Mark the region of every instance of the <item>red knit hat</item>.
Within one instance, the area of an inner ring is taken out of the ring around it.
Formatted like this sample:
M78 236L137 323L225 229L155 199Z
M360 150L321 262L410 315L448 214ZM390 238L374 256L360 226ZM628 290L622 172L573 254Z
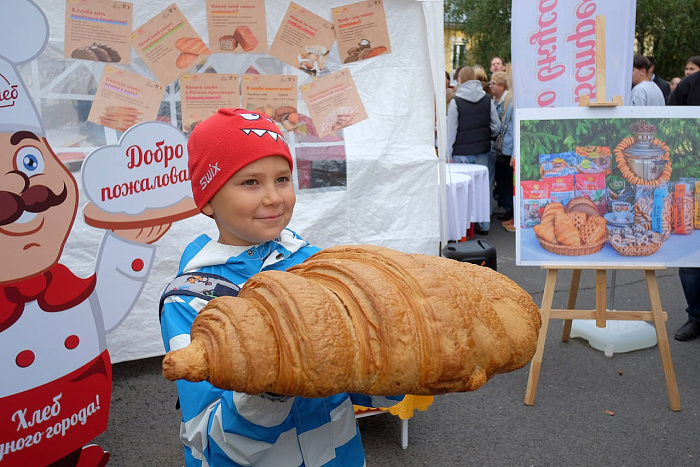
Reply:
M239 170L250 163L268 156L278 155L286 158L292 170L293 160L288 147L276 124L265 114L240 109L222 108L218 112L197 125L188 139L188 165L194 200L200 212L218 190Z

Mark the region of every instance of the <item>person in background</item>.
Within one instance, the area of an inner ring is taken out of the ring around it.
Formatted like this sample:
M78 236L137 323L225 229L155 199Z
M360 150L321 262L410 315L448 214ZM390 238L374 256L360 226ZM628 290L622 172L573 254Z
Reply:
M484 91L481 82L477 80L473 68L465 65L459 72L457 89L455 95L448 108L447 119L447 160L451 162L466 163L476 163L487 167L489 171L489 194L493 194L493 184L495 173L495 155L492 150L492 140L498 135L500 128L500 122L496 108L493 102ZM475 229L476 234L487 235L490 227L490 222L482 222Z
M446 83L446 105L449 106L450 101L454 98L455 92L451 85L451 79L449 73L450 72L445 71Z
M675 333L675 339L681 341L690 341L700 336L700 268L681 267L679 270L679 275L683 291L686 299L687 305L686 311L688 315L687 321ZM694 73L682 79L669 98L669 105L700 106L700 73Z
M490 71L492 74L498 71L506 71L506 68L504 60L500 57L493 57L490 64Z
M189 169L195 203L200 212L214 219L218 231L217 240L203 233L184 249L177 274L193 272L207 276L221 276L239 288L257 272L273 270L283 271L319 251L286 227L291 219L296 199L292 179L293 159L284 138L273 121L266 115L241 109L225 108L198 124L188 139ZM384 408L395 404L404 396L380 397L342 393L320 398L293 397L269 393L253 394L222 390L205 381L197 382L178 380L176 384L182 413L180 439L184 445L186 466L257 465L291 466L312 465L365 466L365 457L352 404ZM161 332L166 351L184 348L189 344L192 323L207 301L198 297L183 294L166 296L161 315Z
M656 84L651 81L651 75L649 72L650 64L647 58L641 55L635 55L633 59L633 63L632 82L633 86L631 97L631 105L636 106L665 106L665 100L662 92Z
M512 118L512 100L510 91L508 87L508 81L506 72L494 72L489 84L492 90L494 104L495 104L501 125L500 133L504 135L504 142L501 151L495 151L496 156L495 169L496 198L498 206L504 210L504 213L497 215L497 219L503 221L508 221L513 219L513 171L510 165L513 143L512 132L508 134L508 128L512 128L510 122ZM505 141L506 136L510 139L508 146Z
M679 77L675 77L673 78L672 78L670 82L669 81L671 92L673 92L676 88L677 84L681 81L681 78ZM669 96L670 98L670 95Z
M693 56L688 59L686 63L685 70L685 76L688 76L699 71L700 71L700 55L696 55L698 56Z
M479 64L471 66L474 70L476 79L482 83L482 87L485 92L491 97L493 97L491 89L489 83L488 77L483 67Z
M651 81L655 83L659 87L663 94L665 100L667 100L671 92L670 83L659 76L655 72L656 61L654 57L650 56L645 56L650 63L649 73L651 77Z

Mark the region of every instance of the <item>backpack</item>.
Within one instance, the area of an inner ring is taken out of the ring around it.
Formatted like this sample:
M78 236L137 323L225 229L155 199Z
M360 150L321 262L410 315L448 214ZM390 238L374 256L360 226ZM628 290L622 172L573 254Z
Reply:
M163 311L164 302L167 297L174 295L184 295L197 297L207 301L220 296L237 296L241 288L220 275L197 272L191 273L184 273L175 277L166 287L159 302L159 320L160 322ZM176 410L180 409L179 396L176 401Z
M189 273L184 273L175 277L166 287L161 297L159 304L159 320L161 319L165 299L170 296L175 295L193 296L208 301L214 298L224 296L237 296L241 288L229 280L220 275L198 272L193 272Z

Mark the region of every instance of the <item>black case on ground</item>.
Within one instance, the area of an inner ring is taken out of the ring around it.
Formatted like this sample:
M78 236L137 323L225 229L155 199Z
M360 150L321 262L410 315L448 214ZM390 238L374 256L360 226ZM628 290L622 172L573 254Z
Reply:
M491 268L497 271L497 255L495 247L488 241L482 238L469 240L464 242L450 243L442 250L443 257L452 259L463 262L467 262Z

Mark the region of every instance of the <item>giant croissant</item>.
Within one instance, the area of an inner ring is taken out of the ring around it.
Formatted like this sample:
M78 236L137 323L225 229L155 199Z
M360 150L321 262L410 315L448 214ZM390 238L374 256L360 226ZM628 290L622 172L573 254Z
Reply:
M341 246L323 250L286 272L270 271L258 273L247 281L237 297L222 297L212 300L195 319L191 329L191 343L185 348L167 353L163 362L163 373L167 379L207 380L216 387L254 394L268 392L293 396L320 397L342 392L382 395L410 394L423 395L476 390L492 376L522 368L534 355L541 321L538 308L527 293L510 279L490 269L449 259L417 254L407 254L377 246Z

